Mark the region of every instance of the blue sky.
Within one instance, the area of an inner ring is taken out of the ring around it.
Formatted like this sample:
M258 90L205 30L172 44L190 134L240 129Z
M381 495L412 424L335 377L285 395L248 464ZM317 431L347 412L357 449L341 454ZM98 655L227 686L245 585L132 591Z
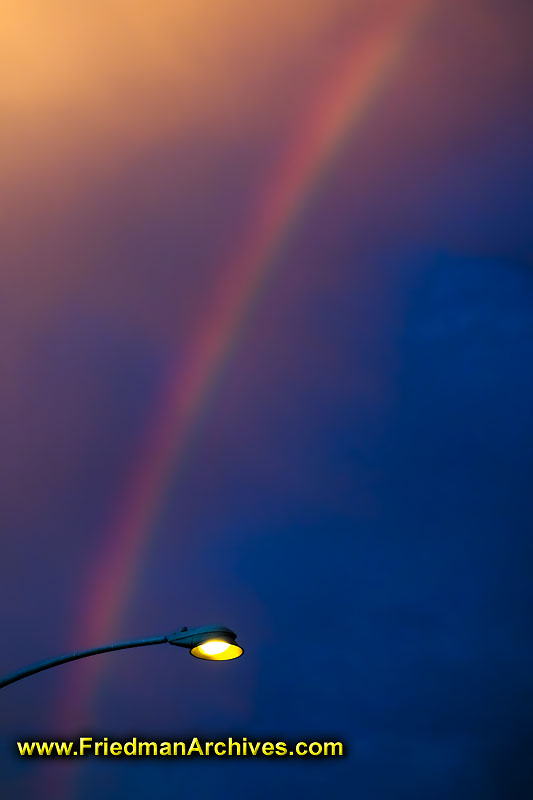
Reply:
M68 665L5 688L0 699L1 763L6 797L43 798L231 797L354 796L361 800L490 799L530 797L533 786L527 742L531 740L532 656L528 623L532 613L531 556L532 351L531 174L527 27L532 18L526 4L438 3L361 127L346 142L285 244L197 421L183 461L173 467L150 522L149 536L120 625L120 638L148 635L218 621L237 630L246 656L230 664L200 664L175 648L157 647L111 654L86 704L66 724L65 699L80 691L80 664ZM236 19L186 17L191 46L165 1L131 19L134 48L115 25L125 11L117 0L101 34L72 17L58 63L75 67L70 79L44 47L11 91L7 115L13 155L7 170L1 331L4 390L0 395L2 555L0 563L2 673L85 642L79 620L95 558L105 558L109 522L170 368L186 362L191 336L206 317L223 262L286 142L298 126L320 76L363 13L365 24L386 25L390 2L373 11L364 4L314 2L306 22L277 2L253 14L238 0L223 2ZM343 760L251 760L23 762L12 753L15 736L50 738L88 731L114 737L240 736L283 739L342 738L350 749ZM123 92L117 112L107 95L106 78ZM35 42L45 39L46 23L35 16ZM76 61L75 39L91 45ZM170 111L174 102L184 118L178 126ZM170 36L170 51L151 45ZM196 68L195 53L212 54ZM94 43L104 48L97 66Z

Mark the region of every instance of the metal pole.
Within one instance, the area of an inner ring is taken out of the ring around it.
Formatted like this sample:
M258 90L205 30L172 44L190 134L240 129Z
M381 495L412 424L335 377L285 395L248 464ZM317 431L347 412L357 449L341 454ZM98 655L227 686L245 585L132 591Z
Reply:
M167 642L167 636L156 636L156 637L120 642L61 656L36 663L24 669L13 672L0 679L0 689L21 679L36 673L67 662L111 651L129 648L158 644Z

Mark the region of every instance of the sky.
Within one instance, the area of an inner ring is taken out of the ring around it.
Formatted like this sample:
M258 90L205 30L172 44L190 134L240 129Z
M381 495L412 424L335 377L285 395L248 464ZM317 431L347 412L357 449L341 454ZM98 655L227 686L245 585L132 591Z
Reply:
M1 135L0 228L0 539L0 674L62 652L214 622L232 627L246 652L238 661L210 665L166 645L118 652L59 667L4 688L0 697L0 788L7 799L196 798L356 797L360 800L499 800L532 796L533 653L529 622L533 609L531 525L533 306L530 5L520 0L253 0L162 0L74 4L65 0L0 0ZM87 733L115 738L247 737L251 739L345 741L348 753L343 759L23 760L15 752L16 739L72 738Z

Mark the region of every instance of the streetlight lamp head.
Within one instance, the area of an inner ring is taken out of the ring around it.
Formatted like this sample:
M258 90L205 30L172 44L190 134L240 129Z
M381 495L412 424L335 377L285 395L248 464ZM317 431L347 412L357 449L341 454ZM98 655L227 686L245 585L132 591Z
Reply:
M215 661L232 660L242 655L243 650L236 642L236 634L226 626L216 625L190 629L185 628L166 637L170 644L187 648L193 656L204 660Z

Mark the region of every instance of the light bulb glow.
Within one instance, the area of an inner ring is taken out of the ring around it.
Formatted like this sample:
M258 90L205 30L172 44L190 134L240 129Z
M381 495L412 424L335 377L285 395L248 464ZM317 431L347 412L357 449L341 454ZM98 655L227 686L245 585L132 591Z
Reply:
M231 660L242 655L243 651L239 645L219 639L213 639L201 643L192 648L190 652L194 656L201 659L214 661L223 660Z
M200 645L198 649L205 655L211 656L215 655L219 655L229 648L230 644L227 642L216 640L211 640Z

